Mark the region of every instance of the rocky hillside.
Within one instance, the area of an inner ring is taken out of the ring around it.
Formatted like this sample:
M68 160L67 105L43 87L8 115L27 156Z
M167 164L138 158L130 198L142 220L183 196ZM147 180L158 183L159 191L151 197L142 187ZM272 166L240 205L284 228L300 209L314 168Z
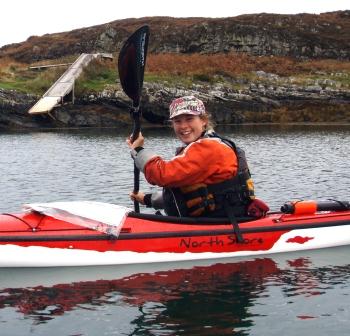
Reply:
M149 52L154 53L219 53L232 51L245 52L256 55L291 56L301 58L329 58L350 60L350 10L314 15L308 14L288 15L266 14L245 15L226 18L186 18L154 17L120 20L101 25L61 33L30 37L26 42L7 45L0 49L0 57L9 57L21 62L30 63L40 60L49 59L55 59L73 54L97 52L114 52L120 49L122 43L128 35L138 27L147 23L151 29Z
M259 14L217 19L156 17L121 20L102 25L62 33L33 36L24 42L5 46L0 49L0 106L0 129L75 127L110 127L131 123L127 107L130 102L115 79L115 63L95 65L90 70L93 81L98 76L104 85L80 91L76 89L76 99L73 105L69 100L46 115L29 115L28 110L40 96L40 92L32 89L36 84L44 92L58 76L48 70L41 75L28 70L27 64L48 60L49 63L85 52L118 52L126 38L137 28L146 23L151 27L151 34L142 101L143 117L152 124L164 124L168 118L168 105L174 97L191 94L202 98L217 124L245 123L331 122L350 123L350 10L316 15L305 14L287 15Z

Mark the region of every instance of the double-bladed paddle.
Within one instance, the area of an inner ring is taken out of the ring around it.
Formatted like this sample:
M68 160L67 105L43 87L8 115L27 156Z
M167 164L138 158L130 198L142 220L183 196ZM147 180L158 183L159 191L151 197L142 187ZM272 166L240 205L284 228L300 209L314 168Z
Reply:
M140 119L141 115L140 102L144 76L149 38L149 27L145 25L136 30L124 43L120 52L118 60L118 69L121 85L124 91L129 98L132 99L132 106L130 111L133 121L132 142L136 140L141 130L141 121ZM134 188L133 192L137 193L139 190L140 172L134 163ZM139 213L140 211L138 202L135 199L134 204L135 212Z

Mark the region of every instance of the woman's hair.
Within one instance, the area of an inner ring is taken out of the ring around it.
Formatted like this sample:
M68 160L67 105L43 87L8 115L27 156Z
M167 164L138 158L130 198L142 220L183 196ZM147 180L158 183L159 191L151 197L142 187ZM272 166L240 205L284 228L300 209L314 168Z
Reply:
M214 131L215 124L212 118L211 114L206 111L205 113L199 116L201 119L207 122L206 126L205 131Z

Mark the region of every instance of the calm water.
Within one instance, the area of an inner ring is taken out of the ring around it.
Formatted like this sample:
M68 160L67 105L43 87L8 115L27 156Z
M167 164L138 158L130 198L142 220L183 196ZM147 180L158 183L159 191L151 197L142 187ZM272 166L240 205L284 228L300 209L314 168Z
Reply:
M266 258L189 263L95 268L50 268L45 270L25 269L0 270L0 309L1 335L220 335L347 335L350 327L350 270L349 247L304 253L270 256ZM67 200L95 200L133 206L127 196L132 186L132 163L124 142L128 130L63 132L0 133L0 177L1 193L0 212L19 211L23 203ZM222 128L221 133L232 137L246 152L255 181L257 195L268 203L272 210L277 210L287 200L312 198L350 200L350 126L331 126L247 127ZM178 144L169 130L145 130L146 146L169 158ZM146 191L152 190L143 179L140 188Z

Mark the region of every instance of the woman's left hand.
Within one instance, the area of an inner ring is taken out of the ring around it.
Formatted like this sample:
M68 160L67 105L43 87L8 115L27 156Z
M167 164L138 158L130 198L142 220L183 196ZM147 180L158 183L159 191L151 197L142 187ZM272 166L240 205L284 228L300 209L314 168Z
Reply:
M145 195L144 193L139 191L140 192L135 193L133 192L132 191L129 195L132 201L137 201L139 203L144 205L145 204L144 201Z

